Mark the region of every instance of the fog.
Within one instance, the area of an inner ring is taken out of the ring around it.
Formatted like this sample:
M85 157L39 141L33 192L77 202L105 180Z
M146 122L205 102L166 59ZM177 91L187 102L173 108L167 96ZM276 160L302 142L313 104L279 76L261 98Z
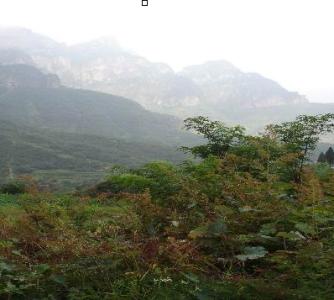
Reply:
M141 7L141 0L60 0L56 1L46 0L1 0L0 25L26 27L65 43L73 44L104 36L113 36L125 47L153 61L159 61L167 63L177 70L187 65L198 64L209 60L224 59L230 61L244 71L257 72L279 82L287 88L305 94L313 101L334 102L333 72L334 66L334 42L332 36L334 25L333 11L334 3L330 0L279 0L226 0L149 0L149 7Z

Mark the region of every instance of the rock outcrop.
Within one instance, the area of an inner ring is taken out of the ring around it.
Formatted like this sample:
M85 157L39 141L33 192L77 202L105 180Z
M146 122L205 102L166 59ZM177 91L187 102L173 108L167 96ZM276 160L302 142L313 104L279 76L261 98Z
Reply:
M0 88L3 90L10 90L20 88L57 88L61 86L58 76L51 74L44 74L33 66L18 64L14 65L0 65Z

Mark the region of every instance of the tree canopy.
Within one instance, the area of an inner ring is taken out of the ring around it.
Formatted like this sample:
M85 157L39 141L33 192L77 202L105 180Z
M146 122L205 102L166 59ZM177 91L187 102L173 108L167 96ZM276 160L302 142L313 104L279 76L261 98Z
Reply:
M326 151L325 156L326 160L329 164L329 165L333 166L334 164L334 151L332 147L328 147L330 148Z
M210 121L207 117L199 116L197 117L189 118L184 121L186 129L193 131L198 134L203 136L207 140L206 144L193 147L183 147L184 150L190 152L194 155L198 157L205 158L210 155L214 155L221 158L224 157L231 147L241 144L245 139L245 129L241 126L232 126L230 127L219 121Z

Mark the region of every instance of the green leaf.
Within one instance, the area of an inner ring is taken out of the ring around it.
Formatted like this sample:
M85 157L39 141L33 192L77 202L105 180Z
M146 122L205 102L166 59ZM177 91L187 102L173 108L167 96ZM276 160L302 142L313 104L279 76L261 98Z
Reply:
M261 227L260 234L268 236L275 234L277 232L276 225L273 223L266 223L268 224L263 224Z
M204 237L207 231L207 226L202 226L198 227L193 230L192 229L188 235L189 238L191 239L195 239L199 238Z
M301 232L305 234L311 234L311 235L315 234L315 231L313 227L305 223L297 223L296 225L295 223L295 228Z
M4 262L0 262L0 271L4 271L11 272L13 269L14 268L10 265Z
M306 239L300 232L296 231L290 231L289 233L285 232L280 232L275 236L292 241L302 240Z
M54 275L50 277L51 280L61 285L65 285L65 277L61 275Z
M190 204L189 204L187 208L190 209L194 208L197 204L195 202Z
M199 279L195 274L191 273L182 273L184 277L188 279L190 281L194 283L199 283L200 281Z
M179 221L171 221L172 225L175 227L179 227L180 223Z
M242 214L244 212L249 212L253 211L255 212L260 211L249 206L243 206L245 207L240 207L239 210Z
M12 250L12 254L19 256L22 256L22 252L21 254L20 250Z
M209 224L208 229L209 230L207 230L210 235L218 236L225 232L226 232L227 229L225 224L223 218L219 218L221 219L217 219L214 223Z
M50 266L46 264L41 264L36 266L36 271L39 273L44 273L50 270Z
M242 260L240 261L252 260L264 257L268 252L264 247L260 246L256 247L245 247L244 249L244 253L240 255L236 255L237 259Z
M6 285L6 289L5 287L6 292L11 293L18 293L22 294L16 286L10 282L7 282Z

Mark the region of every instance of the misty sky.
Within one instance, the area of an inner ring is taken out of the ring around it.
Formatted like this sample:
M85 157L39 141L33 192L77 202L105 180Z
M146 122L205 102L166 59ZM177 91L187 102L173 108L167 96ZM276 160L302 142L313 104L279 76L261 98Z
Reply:
M187 65L202 63L208 60L226 59L245 71L257 72L277 81L287 88L306 94L313 100L334 101L333 71L334 67L334 0L149 0L149 7L141 7L141 0L1 0L0 26L21 26L49 36L59 41L71 44L109 35L116 37L124 47L129 48L153 61L161 61L170 64L176 71Z

